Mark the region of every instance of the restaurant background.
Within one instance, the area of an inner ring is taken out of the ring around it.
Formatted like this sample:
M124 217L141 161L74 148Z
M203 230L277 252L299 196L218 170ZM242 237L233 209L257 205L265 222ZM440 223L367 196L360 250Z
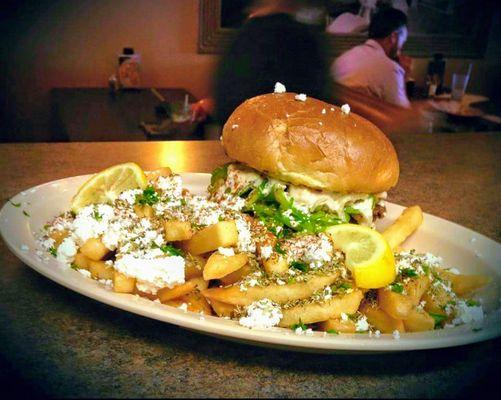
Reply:
M1 139L9 141L44 141L50 139L50 107L49 90L54 87L106 87L109 78L116 70L118 55L124 47L132 47L142 56L142 87L184 87L198 98L211 94L211 79L218 60L218 55L198 54L197 49L199 22L199 0L96 0L34 1L30 0L20 2L12 1L4 9L0 31L2 35L0 54L0 69L3 78L0 83L0 108L2 113L0 125ZM456 67L468 61L474 63L468 92L485 95L492 98L499 97L499 69L501 65L501 49L496 40L501 34L501 8L496 6L484 58L472 60L458 59L447 59L446 84L450 84L450 76ZM413 77L417 86L423 86L429 58L415 58Z

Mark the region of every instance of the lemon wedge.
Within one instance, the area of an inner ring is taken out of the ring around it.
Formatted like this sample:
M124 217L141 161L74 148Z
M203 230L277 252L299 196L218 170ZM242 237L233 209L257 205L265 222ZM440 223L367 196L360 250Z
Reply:
M342 224L330 227L325 232L331 237L335 248L345 253L346 261L346 265L351 271L354 277L356 286L361 288L372 289L384 287L393 282L396 276L396 269L395 262L392 251L388 243L380 233L368 227L352 224Z
M118 197L120 193L126 190L138 188L144 189L147 184L147 179L145 174L141 167L134 163L130 162L122 164L114 165L94 175L80 187L78 191L72 200L71 206L71 210L76 213L82 208L88 205L96 203L108 203L112 202Z

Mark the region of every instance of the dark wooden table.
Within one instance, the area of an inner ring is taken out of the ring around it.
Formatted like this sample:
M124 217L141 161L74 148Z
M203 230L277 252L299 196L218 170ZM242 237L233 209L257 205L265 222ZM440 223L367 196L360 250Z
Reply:
M484 398L480 395L490 389L499 390L501 339L452 348L385 354L360 355L340 354L323 355L288 352L228 342L110 307L75 293L43 277L17 259L0 239L0 379L4 395L43 394L53 397L342 397L447 397ZM389 200L404 205L420 204L425 212L439 216L473 229L496 240L501 240L499 194L501 190L500 174L501 134L479 132L468 134L437 134L403 135L393 138L399 157L401 169L399 184L389 192ZM209 172L216 166L228 161L220 144L215 141L168 142L13 144L0 144L0 205L22 190L41 183L70 176L91 173L116 163L135 160L146 170L169 164L175 171Z
M151 139L140 126L140 122L156 122L155 107L161 102L148 88L140 89L130 89L113 92L106 88L55 88L50 91L51 101L51 129L53 141L142 141ZM156 140L162 139L169 140L187 140L202 139L201 134L197 127L188 123L182 125L174 134L158 136ZM184 101L185 95L188 94L190 103L196 101L195 97L185 89L179 88L157 89L164 97L167 102Z

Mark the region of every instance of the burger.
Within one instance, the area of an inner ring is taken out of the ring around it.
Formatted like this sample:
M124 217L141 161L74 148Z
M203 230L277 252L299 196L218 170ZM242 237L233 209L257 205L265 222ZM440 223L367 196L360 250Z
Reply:
M321 233L329 226L343 223L353 223L374 226L374 221L385 214L384 200L389 189L397 184L399 173L399 165L395 149L389 140L374 124L350 111L348 104L340 108L303 94L285 92L265 94L249 99L236 108L224 125L221 140L227 155L235 161L218 168L213 172L209 192L211 199L220 202L229 202L258 220L278 237L285 237L299 233Z

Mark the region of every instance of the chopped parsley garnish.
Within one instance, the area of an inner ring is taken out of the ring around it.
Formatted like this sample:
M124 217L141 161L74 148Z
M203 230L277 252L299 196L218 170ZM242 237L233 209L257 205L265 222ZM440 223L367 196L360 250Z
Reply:
M336 290L347 290L351 288L352 287L351 284L347 283L348 282L344 282L340 284L336 287Z
M330 334L339 335L339 332L337 330L333 329L328 329L326 332Z
M299 320L299 323L293 324L291 327L291 329L295 331L296 329L300 328L304 331L308 329L307 325L301 322L303 321Z
M422 268L426 275L428 275L430 272L430 266L427 264L422 264Z
M391 290L396 293L403 293L404 287L402 284L397 282L390 285Z
M48 251L52 256L56 257L57 255L57 251L55 247L50 247L48 250Z
M433 313L429 312L428 314L434 319L435 323L435 327L439 326L444 321L447 319L447 316L440 314Z
M285 255L286 254L284 250L281 247L279 242L277 241L273 249L274 249L275 252L281 255Z
M183 251L169 244L165 244L167 245L160 246L160 250L164 251L163 252L172 256L184 256Z
M361 214L360 210L357 209L350 205L344 208L344 212L349 215L359 215Z
M404 277L417 277L418 275L418 274L414 269L410 268L402 268L400 272L403 278Z
M78 271L80 268L77 264L73 263L72 262L70 266L71 268L72 269L76 271Z
M482 305L479 302L471 299L470 299L465 302L468 307L476 307Z
M92 217L98 221L101 221L102 219L102 215L96 210L94 210L92 216Z
M15 203L10 200L9 199L9 203L13 206L19 208L21 206L21 202L17 203Z
M30 217L30 214L25 210L22 211L23 215L24 215L28 217Z
M158 202L159 201L159 197L157 193L153 187L149 186L145 189L144 189L142 194L140 194L136 195L135 203L137 204L144 205L150 205L150 206Z
M307 264L303 262L297 261L293 261L290 263L290 267L296 269L297 269L303 272L307 272L309 268Z
M186 206L187 203L185 199L183 197L182 199L181 197L180 202L182 206Z

